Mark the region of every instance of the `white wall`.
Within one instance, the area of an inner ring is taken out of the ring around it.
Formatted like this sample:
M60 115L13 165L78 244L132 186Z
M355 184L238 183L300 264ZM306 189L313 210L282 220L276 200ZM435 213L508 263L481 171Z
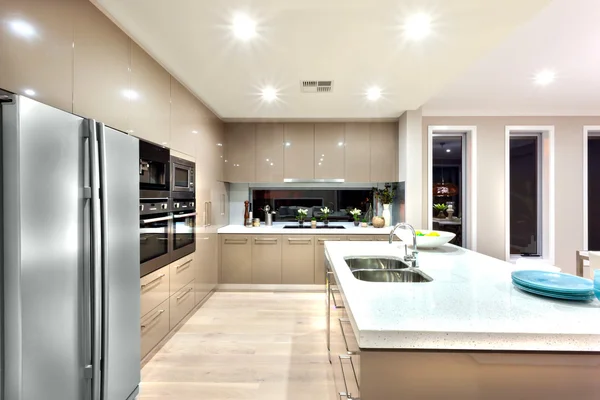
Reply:
M555 239L556 243L555 264L568 273L575 273L575 251L583 248L583 164L582 160L583 148L583 125L600 125L600 117L463 117L423 117L422 135L423 171L427 171L427 130L429 125L477 125L477 158L478 162L477 187L478 204L477 215L478 251L497 258L504 259L505 255L507 220L505 212L505 126L510 125L529 125L533 126L550 125L555 127ZM424 182L423 198L425 199L427 187ZM425 173L423 177L425 183L427 178Z
M424 162L426 166L427 153L422 150L423 146L422 117L421 109L416 110L407 111L399 118L399 152L399 182L405 182L405 191L406 195L405 204L405 221L415 226L422 229L426 228L426 222L423 211L424 202L422 197L423 191L423 176L426 181L426 173L422 166Z

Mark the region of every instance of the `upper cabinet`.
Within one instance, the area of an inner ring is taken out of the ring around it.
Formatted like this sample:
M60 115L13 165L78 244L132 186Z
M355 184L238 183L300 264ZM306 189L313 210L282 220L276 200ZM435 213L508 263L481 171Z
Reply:
M170 136L170 147L184 153L195 156L195 152L197 139L200 134L201 117L196 107L197 103L197 99L180 83L175 78L171 77L171 86L170 91L171 95Z
M255 182L282 182L284 178L284 129L283 124L275 123L266 123L264 124L256 124L256 178Z
M127 130L129 77L130 59L130 38L114 24L89 1L76 1L78 16L74 21L74 49L73 112L79 115L96 119L116 129Z
M34 1L20 1L0 0L0 87L19 94L25 95L46 104L71 112L73 97L73 42L74 0Z
M234 123L226 125L225 156L225 168L224 173L226 182L255 182L255 124Z
M393 182L398 180L398 125L393 121L388 123L370 123L370 182Z
M128 130L134 135L153 142L169 146L170 136L170 75L142 49L136 44L131 41L131 88L126 94L130 101L129 126Z
M314 159L314 124L308 123L290 123L284 125L284 179L290 179L307 180L314 179L315 172Z
M314 146L314 179L344 179L345 157L345 127L343 123L315 123Z
M370 182L371 178L370 174L371 166L370 160L371 158L370 127L370 123L347 123L345 131L345 175L344 177L347 182Z

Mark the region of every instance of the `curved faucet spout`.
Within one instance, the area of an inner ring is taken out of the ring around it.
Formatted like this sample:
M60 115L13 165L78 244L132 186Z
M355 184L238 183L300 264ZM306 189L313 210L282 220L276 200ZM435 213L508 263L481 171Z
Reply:
M418 257L417 241L417 237L416 232L413 226L407 223L399 223L394 226L390 232L389 239L389 244L393 244L394 234L397 228L402 228L410 230L413 238L412 252L409 256L407 247L405 244L405 255L404 260L411 263L413 268L418 268L418 262L417 255Z

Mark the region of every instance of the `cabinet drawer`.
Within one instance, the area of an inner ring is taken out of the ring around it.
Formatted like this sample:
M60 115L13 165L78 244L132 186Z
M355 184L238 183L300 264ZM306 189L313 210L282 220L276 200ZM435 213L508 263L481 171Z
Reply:
M193 308L195 304L194 289L195 282L193 281L181 289L181 290L171 296L169 300L170 304L169 306L170 310L170 329L172 330Z
M196 253L194 253L184 257L169 265L170 273L170 294L172 295L178 291L194 279L195 275L193 258Z
M325 266L324 245L325 241L346 241L346 236L325 235L316 237L315 252L315 284L325 284Z
M315 238L312 236L294 235L296 236L282 236L282 284L315 284L315 279L314 258Z
M375 235L348 235L347 238L348 241L374 241L376 237Z
M142 358L148 354L169 332L169 300L167 299L145 315L141 320L141 354Z
M252 250L250 236L242 235L223 235L221 238L221 283L236 284L247 284L252 283Z
M281 237L275 236L257 235L252 238L252 283L257 284L281 284L282 280L281 263L281 254L282 250L281 241Z
M140 279L141 307L141 317L145 316L148 313L169 297L169 267L166 266L145 276Z

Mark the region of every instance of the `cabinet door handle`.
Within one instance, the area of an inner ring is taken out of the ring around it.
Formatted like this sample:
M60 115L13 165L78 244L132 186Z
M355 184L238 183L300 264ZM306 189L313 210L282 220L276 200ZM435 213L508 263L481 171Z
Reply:
M245 244L247 243L248 239L225 239L224 243L227 244Z
M348 355L353 355L358 354L358 351L350 350L343 325L345 323L350 323L350 320L346 318L339 318L339 324L341 332L345 345L346 350Z
M208 210L209 208L208 217L208 226L212 226L212 202L208 202Z
M224 194L222 194L221 211L221 215L223 216L225 215L226 205L225 207L226 199L226 195Z
M188 266L188 268L191 264L192 260L190 260L182 264L177 266L176 269L176 270L180 270L178 269L185 267L183 266Z
M141 325L141 329L145 329L148 325L159 317L165 310L158 310L158 312L149 320L144 324Z
M341 392L339 396L346 396L349 400L353 398L351 394L348 390L348 387L346 375L344 371L344 365L343 360L348 360L351 366L353 375L356 385L357 389L360 390L359 384L354 364L352 360L352 356L348 355L339 355L340 364L341 368L343 381L345 389L345 392Z
M193 289L191 286L186 292L181 295L177 297L176 296L176 300L180 300L181 299L191 292Z
M201 238L196 238L199 240L209 240L209 237L203 237Z
M278 243L278 239L276 238L255 238L254 240L256 244L276 244Z
M308 239L292 238L288 238L288 241L291 243L295 243L299 244L303 243L306 244L310 244L312 243L312 239Z
M167 275L164 274L161 274L154 279L146 283L141 285L141 289L143 289L148 286L160 280Z

